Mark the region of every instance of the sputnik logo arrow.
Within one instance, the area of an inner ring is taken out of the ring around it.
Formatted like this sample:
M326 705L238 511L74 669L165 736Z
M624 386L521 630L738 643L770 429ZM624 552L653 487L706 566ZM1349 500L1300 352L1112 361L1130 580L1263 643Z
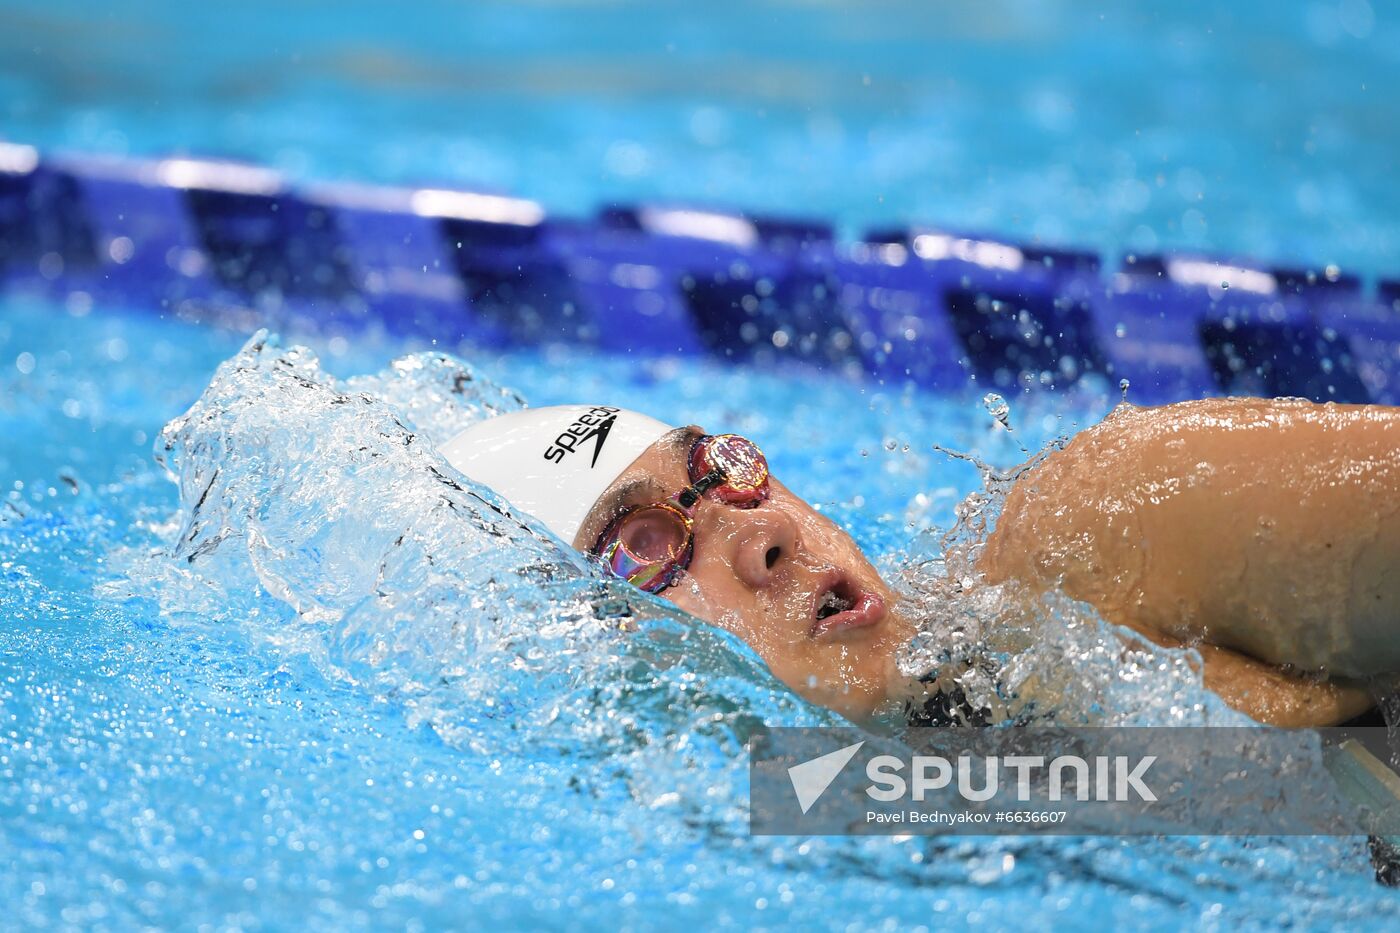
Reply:
M864 743L864 740L789 768L788 774L804 816L823 794Z

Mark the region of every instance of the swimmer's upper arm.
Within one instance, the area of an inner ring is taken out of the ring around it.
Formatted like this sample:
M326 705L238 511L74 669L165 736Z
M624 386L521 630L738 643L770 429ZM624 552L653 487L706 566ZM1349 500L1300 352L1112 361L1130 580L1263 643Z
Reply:
M1362 676L1400 667L1400 423L1400 408L1316 404L1294 400L1213 399L1149 409L1124 407L1050 456L1015 484L978 566L992 582L1010 578L1043 586L1061 586L1069 595L1093 604L1106 618L1138 629L1225 646L1262 660Z

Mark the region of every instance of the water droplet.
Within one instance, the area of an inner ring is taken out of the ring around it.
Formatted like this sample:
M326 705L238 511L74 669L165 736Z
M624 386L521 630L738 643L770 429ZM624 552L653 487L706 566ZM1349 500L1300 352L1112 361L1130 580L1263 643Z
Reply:
M1222 290L1228 290L1230 286L1229 282L1223 280L1220 286Z
M1005 399L996 393L987 393L983 399L984 408L1005 427L1009 428L1009 406Z
M1128 393L1130 386L1130 381L1125 378L1120 380L1119 387L1122 394L1122 400L1126 403Z
M1012 433L1013 429L1010 420L1010 412L1009 405L1003 397L995 393L988 393L984 396L983 403L987 410L1008 433ZM1028 450L1017 440L1018 446L1024 451Z

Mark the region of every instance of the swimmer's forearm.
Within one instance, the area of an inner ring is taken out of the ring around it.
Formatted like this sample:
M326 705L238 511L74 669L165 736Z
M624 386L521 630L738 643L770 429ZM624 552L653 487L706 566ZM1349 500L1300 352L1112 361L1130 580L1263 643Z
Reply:
M1203 658L1203 682L1205 687L1219 696L1229 705L1261 723L1283 728L1317 727L1338 725L1371 709L1376 704L1370 691L1361 686L1285 672L1281 669L1211 645L1203 645L1198 648Z
M1280 668L1213 645L1199 643L1195 647L1202 660L1203 685L1233 708L1262 723L1282 728L1319 727L1337 725L1362 714L1375 705L1370 691L1356 684L1335 682L1310 675L1286 672ZM1139 633L1160 646L1175 648L1183 646L1181 640L1146 630Z
M986 576L1056 586L1094 605L1108 618L1137 628L1214 642L1270 662L1306 663L1313 656L1347 676L1380 673L1362 669L1378 655L1363 642L1338 651L1333 634L1343 630L1395 636L1400 606L1400 409L1371 406L1326 406L1282 400L1216 399L1150 409L1124 409L1080 435L1016 484L981 560Z

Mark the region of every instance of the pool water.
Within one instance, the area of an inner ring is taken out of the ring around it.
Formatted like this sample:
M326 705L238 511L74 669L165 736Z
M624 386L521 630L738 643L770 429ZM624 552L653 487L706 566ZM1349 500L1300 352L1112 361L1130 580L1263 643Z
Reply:
M482 536L488 513L465 499L452 515L425 509L430 440L482 414L464 402L406 410L404 400L436 397L463 365L432 350L383 373L384 362L414 348L376 342L314 364L307 355L270 346L221 371L193 416L161 439L161 425L191 404L244 337L143 316L9 302L0 320L6 496L0 527L0 666L0 841L17 862L0 880L17 925L178 925L193 918L215 927L574 925L594 927L708 924L846 926L1001 923L1124 925L1342 923L1382 928L1394 922L1400 901L1372 880L1363 839L1306 839L771 839L747 837L747 734L754 726L831 722L774 681L743 645L632 596L639 633L621 637L595 616L597 576L557 546L512 528L504 540ZM1024 454L980 399L877 392L862 384L719 370L701 362L648 364L523 355L480 361L473 405L516 405L501 378L533 404L621 391L655 414L677 413L748 432L771 450L775 471L845 522L887 569L911 559L918 528L951 523L953 504L980 484L975 469L933 451L935 439L1008 463ZM1199 684L1137 684L1143 707L1116 721L1222 721ZM1103 411L1111 400L1061 397L1055 410L1010 412L1028 447ZM405 447L389 415L409 420L424 439ZM185 482L184 511L152 448ZM329 399L349 389L376 401L337 407ZM345 458L368 443L380 465ZM407 530L411 544L389 548L385 536ZM212 485L197 521L192 504Z
M89 928L789 927L1395 927L1400 897L1374 883L1363 840L1352 838L800 839L748 837L745 738L755 726L832 722L774 681L746 647L651 600L606 587L592 569L528 528L499 520L474 489L446 494L431 480L435 442L491 408L602 399L755 437L784 481L847 526L886 572L927 557L980 476L935 443L1005 466L1103 416L1120 397L1103 387L1009 399L1008 432L995 399L689 360L602 357L561 350L483 354L466 347L292 333L280 341L170 320L151 308L0 298L0 847L12 864L0 877L1 926ZM921 6L711 5L640 10L628 4L425 5L387 25L380 9L148 4L96 13L80 3L6 3L0 15L0 102L12 137L48 147L154 154L177 149L249 156L304 177L497 185L579 212L605 200L670 197L821 214L851 229L906 217L953 222L1125 251L1175 244L1327 262L1386 273L1397 239L1396 19L1381 6L1350 0L1299 6L1176 4L1145 12L1055 1L932 14ZM1084 700L1113 695L1112 722L1231 722L1169 651L1148 657L1131 686L1086 666ZM445 391L461 371L473 375L468 395ZM636 632L615 631L624 602Z

